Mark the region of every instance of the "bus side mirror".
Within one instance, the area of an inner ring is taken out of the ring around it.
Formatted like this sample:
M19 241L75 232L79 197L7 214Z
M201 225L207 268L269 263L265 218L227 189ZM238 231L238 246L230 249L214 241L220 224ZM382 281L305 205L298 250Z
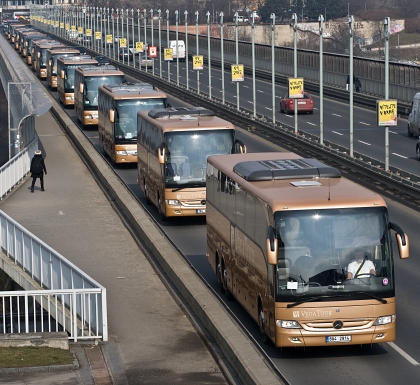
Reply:
M247 148L246 147L242 141L238 139L236 139L235 142L238 148L240 154L243 154L247 152Z
M82 93L83 93L84 89L84 85L85 84L81 83L79 85L79 92Z
M409 241L408 237L398 225L390 221L389 225L390 229L394 230L396 233L396 238L398 246L399 253L401 259L405 259L409 257Z
M271 265L276 265L277 263L278 247L278 242L277 238L275 238L274 234L274 230L270 225L268 228L268 237L266 241L267 262Z
M37 52L37 58L40 58L41 54L40 56L40 52Z
M54 60L50 59L49 64L50 67L53 67L53 61Z
M110 109L109 114L109 119L111 123L114 123L115 118L115 114L114 109Z
M65 79L65 74L64 70L61 70L60 74L62 79Z
M158 151L158 160L159 164L164 164L165 160L165 145L163 142L160 147L159 147L157 151Z

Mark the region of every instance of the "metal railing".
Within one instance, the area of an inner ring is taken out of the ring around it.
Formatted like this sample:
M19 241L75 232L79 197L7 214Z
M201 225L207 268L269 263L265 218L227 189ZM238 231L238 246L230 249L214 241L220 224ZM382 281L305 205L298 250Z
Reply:
M31 160L34 153L38 148L38 138L36 137L23 151L19 153L10 160L4 165L0 169L0 201L16 186L23 180L25 176L29 173L30 169Z
M8 292L0 292L0 325L4 325L0 331L10 333L36 331L52 331L65 330L73 340L101 338L104 342L108 340L106 288L101 285L2 211L0 209L0 242L1 250L4 254L3 270L16 281L23 281L17 277L24 277L24 282L31 286L32 290Z

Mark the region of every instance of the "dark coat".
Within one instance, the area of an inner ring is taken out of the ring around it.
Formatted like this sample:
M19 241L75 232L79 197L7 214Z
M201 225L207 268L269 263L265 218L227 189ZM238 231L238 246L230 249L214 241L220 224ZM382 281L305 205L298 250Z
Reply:
M30 170L32 178L33 177L39 177L43 176L43 172L47 173L44 160L41 153L38 155L34 155L31 161L31 165ZM39 158L42 166L42 171L39 173L35 173L34 170L34 164Z

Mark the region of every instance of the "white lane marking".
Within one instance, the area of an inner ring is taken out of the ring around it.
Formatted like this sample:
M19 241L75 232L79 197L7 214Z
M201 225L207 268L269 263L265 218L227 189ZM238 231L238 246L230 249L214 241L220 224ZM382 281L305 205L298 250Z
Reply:
M338 135L343 136L344 134L334 131L331 131L334 133Z
M272 111L272 109L267 107L264 108L271 111Z
M253 104L253 101L246 101L249 103Z
M341 117L343 116L336 114L333 113L332 115L334 116Z
M408 159L408 157L395 153L393 153L391 154L405 159Z
M409 355L400 348L395 344L392 342L388 342L388 346L389 345L401 355L412 364L416 366L419 366L420 364Z
M281 99L281 97L279 96L275 96L275 98L277 98Z
M393 131L389 131L389 133L390 133L398 135L398 133Z
M307 122L307 124L315 126L317 125L311 122Z
M359 142L366 145L370 146L372 144L362 141L358 140L358 142Z
M249 86L242 86L245 88L249 88Z
M370 126L370 124L369 123L359 122L359 124Z
M257 90L257 92L263 93L265 92L261 90Z

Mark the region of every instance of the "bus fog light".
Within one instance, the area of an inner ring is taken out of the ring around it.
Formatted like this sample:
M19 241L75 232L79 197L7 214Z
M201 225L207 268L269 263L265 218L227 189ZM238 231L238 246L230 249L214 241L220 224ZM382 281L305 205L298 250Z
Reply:
M178 200L166 200L166 203L169 205L180 205L180 201Z
M277 326L282 328L295 329L300 329L301 327L301 326L297 321L291 320L277 320L276 323Z
M373 325L376 325L374 326L389 324L395 321L396 317L396 315L390 315L386 316L378 317L376 321L375 321Z

